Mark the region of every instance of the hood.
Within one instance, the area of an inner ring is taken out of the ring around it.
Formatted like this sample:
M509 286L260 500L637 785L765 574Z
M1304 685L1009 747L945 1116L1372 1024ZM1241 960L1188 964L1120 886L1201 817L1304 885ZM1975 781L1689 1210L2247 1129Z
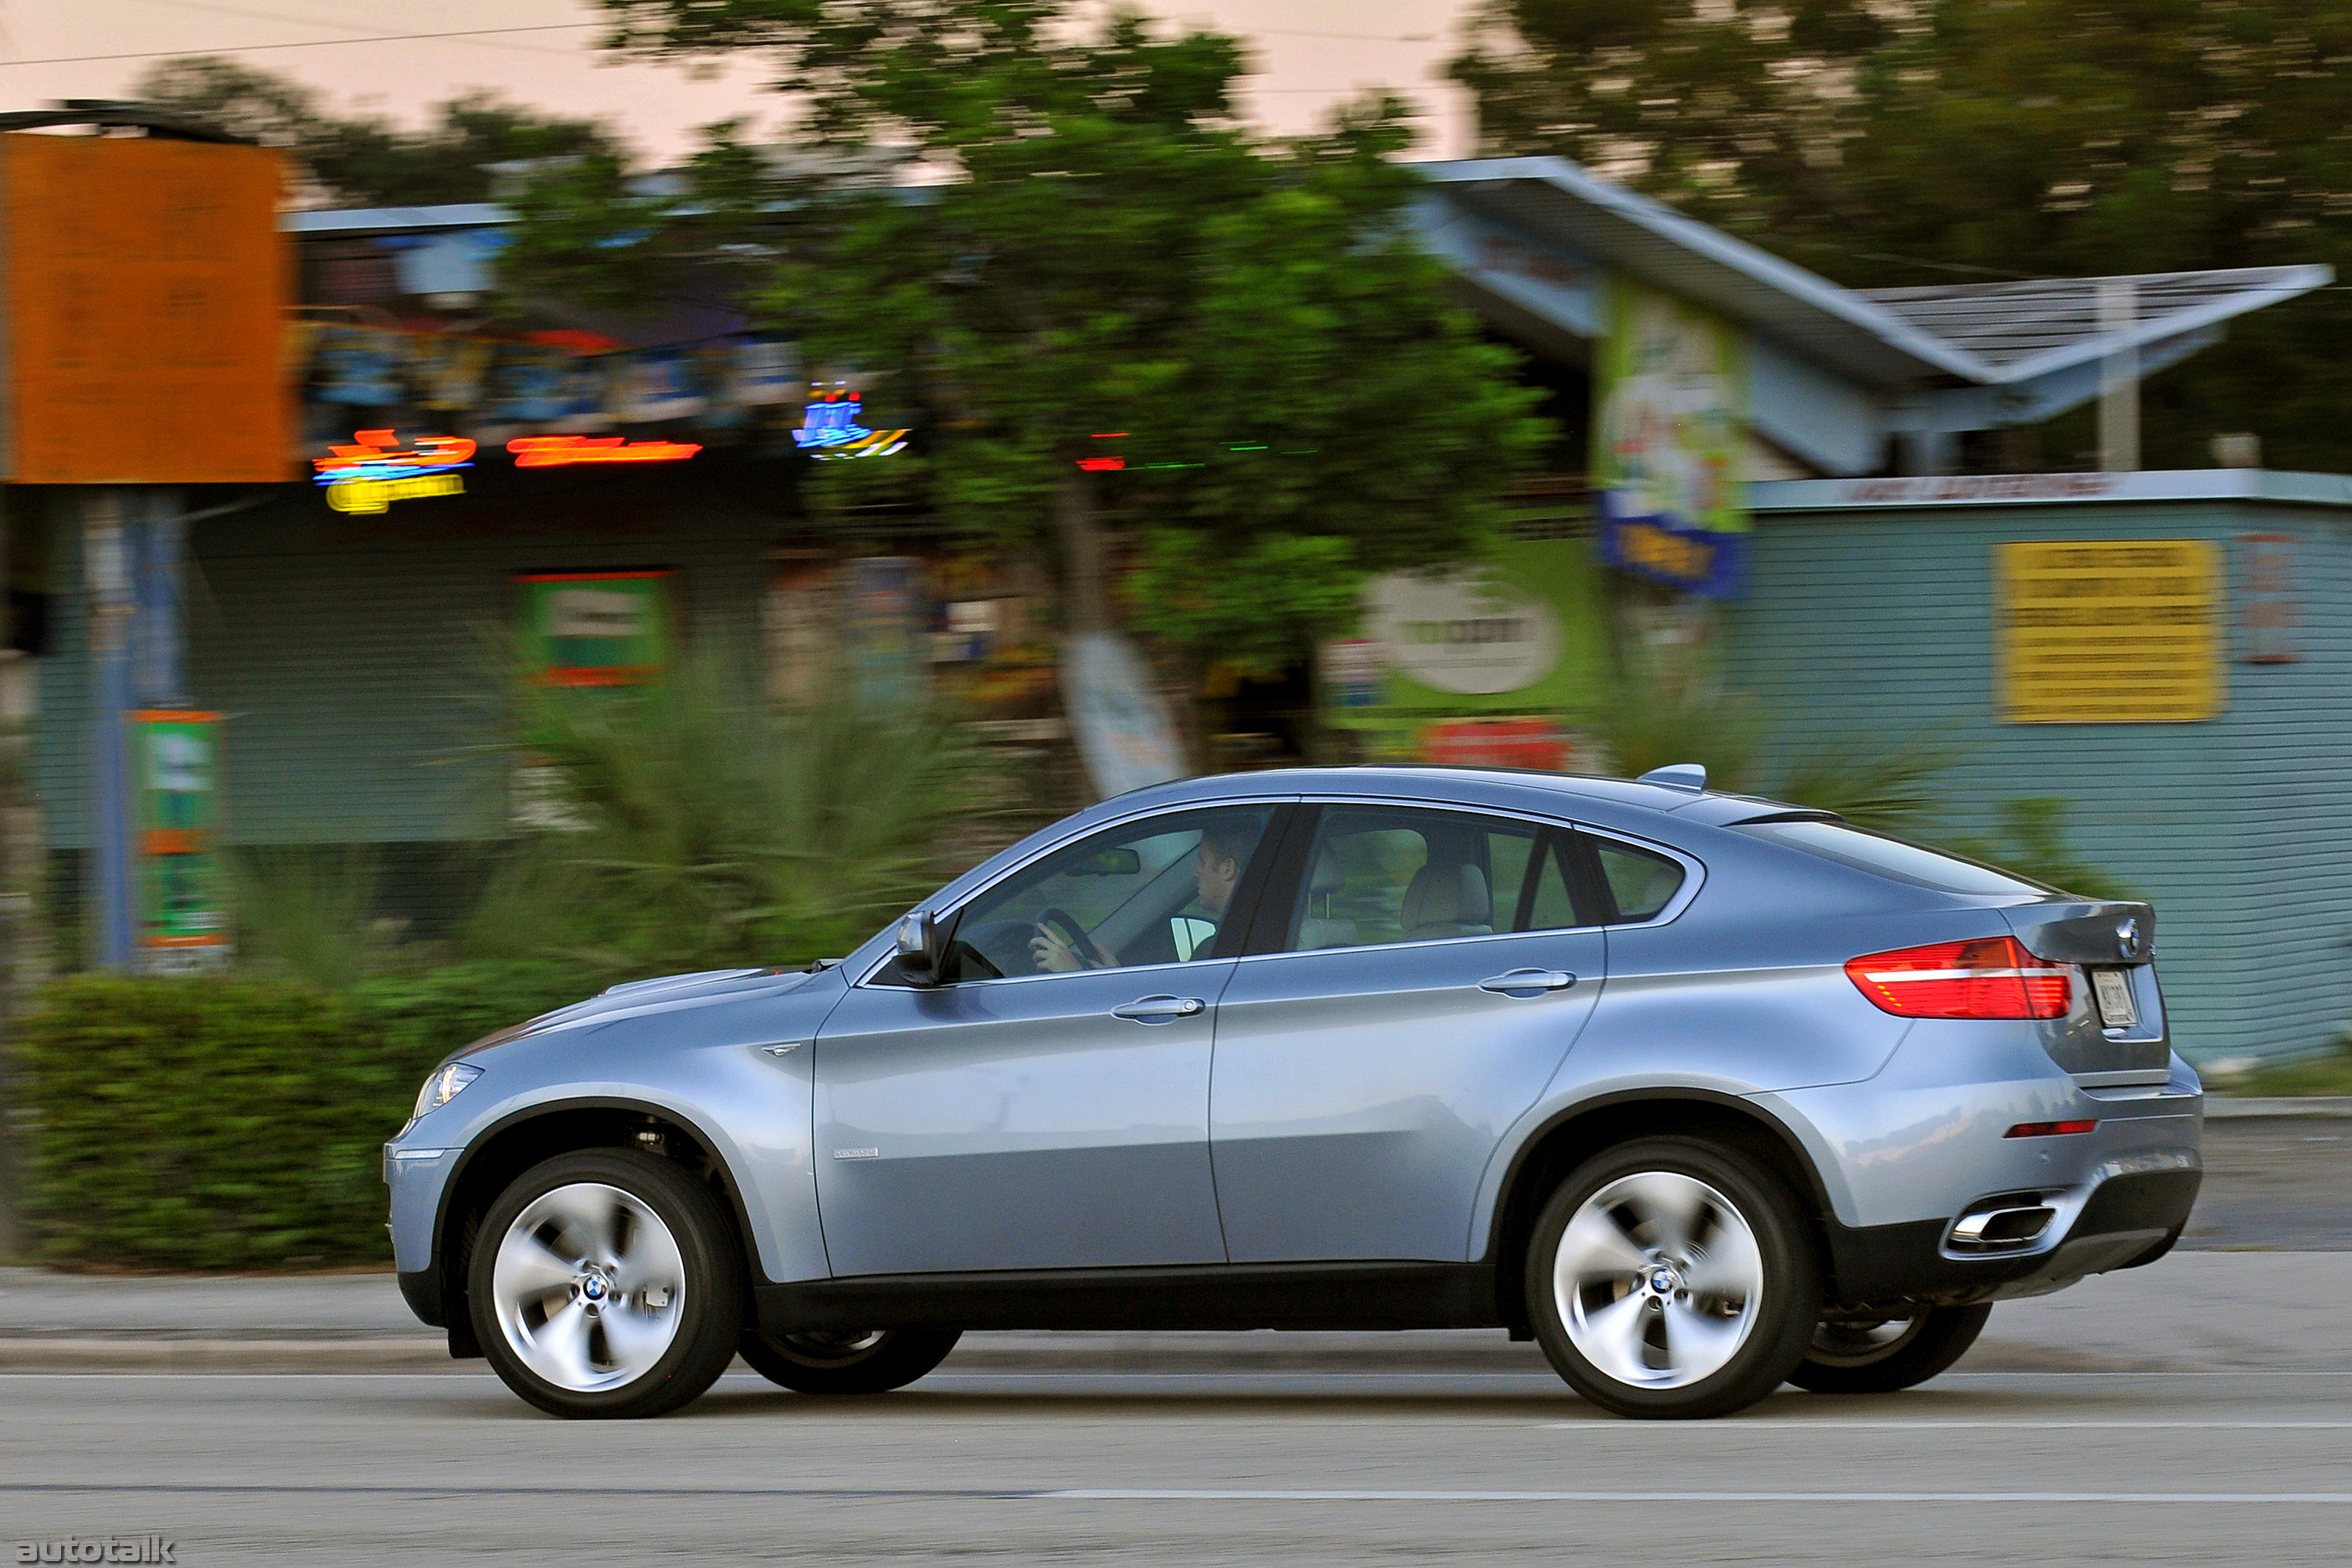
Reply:
M555 1010L478 1040L452 1055L452 1059L471 1057L515 1040L631 1016L706 1005L756 995L781 995L807 984L819 971L740 968L692 973L627 983L614 986L591 998Z

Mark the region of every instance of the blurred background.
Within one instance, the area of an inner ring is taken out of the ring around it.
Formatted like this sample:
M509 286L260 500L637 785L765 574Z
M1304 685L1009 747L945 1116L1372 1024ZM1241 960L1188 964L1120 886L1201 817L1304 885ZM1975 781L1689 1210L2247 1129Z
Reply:
M1087 802L1169 776L1301 763L1439 763L1617 773L1697 760L1718 786L1825 808L2085 894L2153 900L2176 1045L2218 1083L2255 1096L2350 1093L2352 827L2352 313L2336 260L2352 242L2352 2L1633 5L1593 0L1239 0L1201 10L965 0L406 4L89 0L0 12L0 535L7 593L0 683L0 1028L8 1031L6 1180L17 1255L85 1266L301 1268L381 1261L374 1149L447 1049L606 984L656 973L839 955L951 873ZM229 1086L267 1141L190 1116Z

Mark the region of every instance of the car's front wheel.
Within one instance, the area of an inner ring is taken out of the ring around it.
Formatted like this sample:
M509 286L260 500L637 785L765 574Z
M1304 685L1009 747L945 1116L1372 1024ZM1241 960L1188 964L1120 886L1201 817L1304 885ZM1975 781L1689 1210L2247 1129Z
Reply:
M677 1409L704 1393L730 1363L740 1329L744 1283L731 1229L717 1198L680 1166L634 1151L593 1150L556 1156L523 1173L490 1205L469 1265L469 1294L476 1334L491 1366L516 1394L542 1409L569 1417L645 1417Z
M1628 1142L1589 1160L1559 1188L1537 1222L1527 1263L1528 1304L1536 1336L1555 1368L1582 1396L1619 1415L1653 1418L1704 1418L1737 1411L1770 1394L1803 1358L1820 1308L1820 1269L1797 1199L1768 1167L1744 1153L1682 1138L1660 1137Z
M745 1332L739 1349L745 1361L772 1382L803 1394L841 1395L878 1394L899 1388L926 1375L941 1363L961 1337L957 1331L884 1330L861 1332L769 1334L754 1330Z
M1818 1325L1805 1358L1790 1375L1789 1381L1810 1391L1832 1394L1871 1394L1900 1391L1927 1381L1949 1368L1972 1346L1991 1313L1990 1303L1971 1306L1923 1309L1913 1319L1879 1321L1825 1321Z

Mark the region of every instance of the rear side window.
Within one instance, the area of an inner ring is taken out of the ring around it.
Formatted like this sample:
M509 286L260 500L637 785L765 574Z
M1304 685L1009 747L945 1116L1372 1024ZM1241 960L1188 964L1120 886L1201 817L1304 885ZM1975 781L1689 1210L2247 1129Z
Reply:
M2038 895L2049 889L1986 866L1832 822L1814 820L1780 820L1738 824L1735 830L1792 847L1847 866L1945 892L1982 895Z
M1381 807L1331 807L1324 809L1289 929L1288 952L1379 945L1569 927L1580 924L1561 850L1564 835L1517 820L1442 810Z
M1678 892L1686 875L1684 866L1667 857L1607 838L1591 837L1604 881L1613 901L1617 922L1633 922L1650 920L1661 912Z

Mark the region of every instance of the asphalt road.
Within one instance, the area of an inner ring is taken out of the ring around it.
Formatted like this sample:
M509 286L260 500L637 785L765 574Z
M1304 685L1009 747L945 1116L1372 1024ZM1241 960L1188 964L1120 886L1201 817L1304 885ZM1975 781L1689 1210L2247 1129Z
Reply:
M1205 1563L2341 1563L2352 1536L2352 1373L1958 1373L1902 1397L1839 1400L1786 1391L1747 1416L1704 1425L1639 1424L1602 1417L1545 1375L1078 1377L940 1374L895 1396L849 1405L800 1399L738 1373L686 1415L644 1424L564 1424L527 1413L488 1378L472 1376L15 1376L0 1379L0 1542L154 1533L173 1541L179 1563L625 1563L640 1562Z
M2161 1264L1997 1310L1986 1337L1956 1373L1903 1396L1837 1400L1787 1390L1741 1418L1696 1426L1621 1423L1581 1405L1528 1347L1488 1335L972 1335L932 1378L885 1399L835 1404L793 1396L739 1371L688 1412L651 1424L567 1425L532 1413L481 1371L422 1345L410 1371L362 1374L117 1373L0 1372L0 1563L44 1539L166 1537L181 1563L782 1562L1214 1563L2327 1563L2352 1558L2352 1121L2272 1121L2209 1127L2210 1181L2182 1251ZM286 1339L284 1366L346 1365L417 1337L382 1276L275 1280L77 1279L12 1269L0 1285L0 1342L34 1357L52 1335L152 1352L156 1336L229 1355L246 1334Z

